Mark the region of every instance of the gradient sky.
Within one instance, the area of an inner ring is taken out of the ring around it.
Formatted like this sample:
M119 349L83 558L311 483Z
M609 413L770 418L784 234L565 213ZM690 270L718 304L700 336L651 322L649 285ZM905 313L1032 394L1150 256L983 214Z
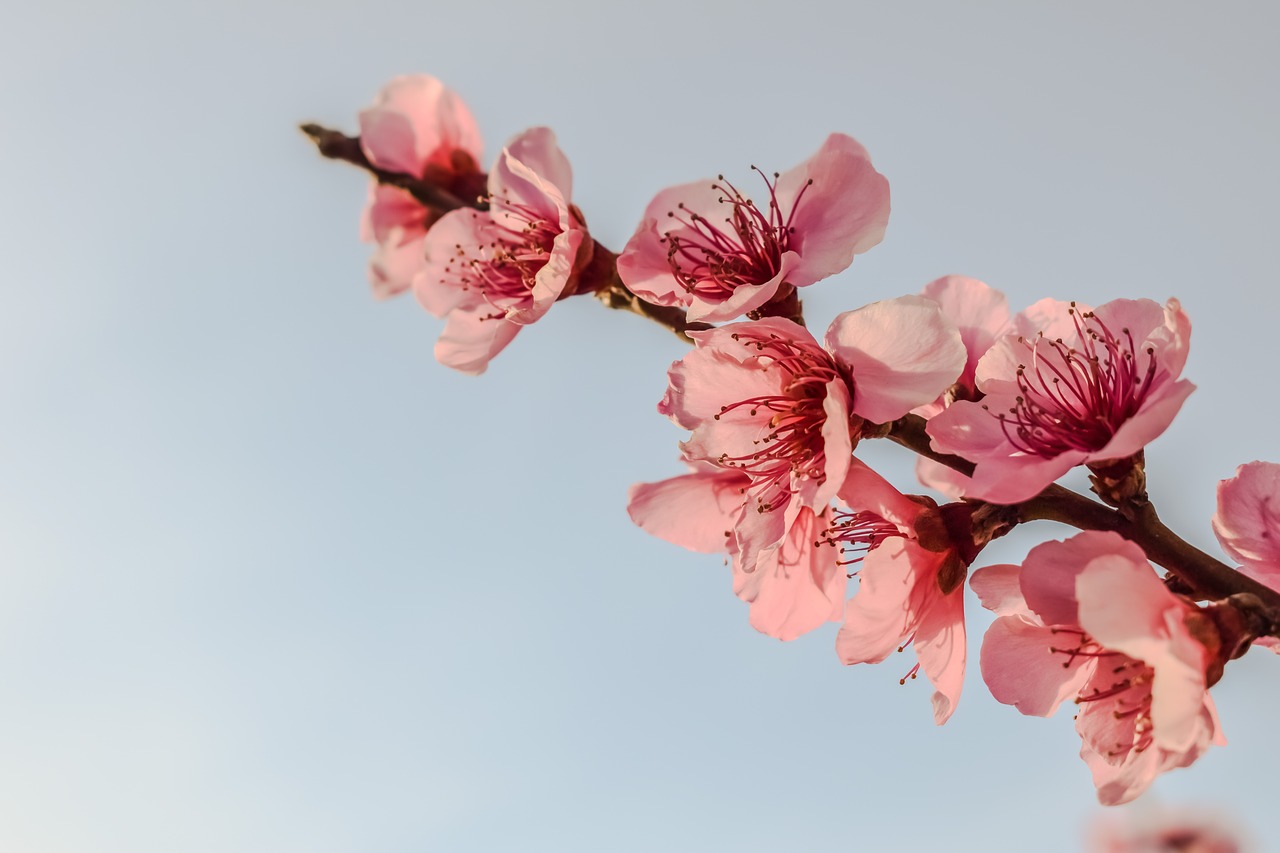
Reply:
M367 183L355 170L320 160L293 126L308 119L354 130L356 113L394 73L433 72L461 93L479 119L491 158L506 138L532 124L553 125L575 169L575 197L600 241L619 250L657 189L706 175L791 167L836 129L862 140L893 187L893 213L884 243L805 295L811 325L954 271L988 280L1020 307L1039 298L1180 297L1196 325L1187 375L1201 387L1148 455L1152 493L1169 525L1208 549L1214 484L1250 459L1280 460L1276 365L1280 207L1277 22L1269 4L1029 4L645 3L79 3L25 4L0 27L0 484L0 850L22 853L181 851L744 851L819 850L1077 851L1097 809L1069 716L1028 720L988 697L974 665L956 717L935 729L923 680L899 687L910 654L876 667L842 668L831 651L836 626L785 645L753 632L718 557L687 554L633 529L623 511L628 484L676 474L679 431L653 411L681 343L637 318L571 299L518 339L480 380L453 374L430 357L440 324L407 299L381 304L370 298L356 226ZM1233 665L1214 692L1230 745L1159 781L1143 801L1223 808L1257 833L1273 824L1279 661L1258 652ZM989 562L1016 561L1037 541L1069 532L1045 522L989 548ZM911 460L891 446L868 454L906 488ZM974 657L985 617L970 623Z

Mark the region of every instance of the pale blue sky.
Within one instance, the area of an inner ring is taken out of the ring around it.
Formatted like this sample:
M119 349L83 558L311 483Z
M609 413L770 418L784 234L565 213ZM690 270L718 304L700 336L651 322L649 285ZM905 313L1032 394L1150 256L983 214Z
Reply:
M1028 720L986 696L974 665L956 717L942 730L932 726L926 684L897 685L910 660L848 670L832 654L835 626L786 645L754 633L718 559L683 553L632 528L623 509L628 484L675 474L678 431L653 411L680 343L638 319L572 299L520 337L480 380L455 375L430 359L439 324L407 299L384 305L370 299L356 226L366 182L352 169L320 161L293 127L305 119L348 128L385 79L411 70L435 73L468 99L494 155L503 140L533 123L553 126L574 167L576 199L602 243L620 249L654 191L701 175L793 166L835 129L858 136L892 185L894 208L885 243L806 295L811 325L954 271L986 279L1020 306L1039 298L1181 297L1196 327L1187 375L1200 386L1169 433L1149 449L1151 487L1169 524L1208 548L1214 484L1249 459L1280 459L1275 363L1280 60L1267 4L998 5L783 3L113 3L28 3L0 28L0 400L0 850L24 853L179 851L1011 850L1076 851L1095 806L1070 719ZM1280 661L1251 653L1214 691L1230 745L1157 782L1152 798L1226 806L1260 832L1272 822ZM991 561L1014 560L1056 527L1025 529L990 550ZM908 459L888 446L870 454L905 487Z

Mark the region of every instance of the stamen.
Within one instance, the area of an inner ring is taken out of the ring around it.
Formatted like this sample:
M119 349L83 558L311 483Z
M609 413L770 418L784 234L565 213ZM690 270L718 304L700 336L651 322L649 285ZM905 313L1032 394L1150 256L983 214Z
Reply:
M838 565L847 566L861 562L869 552L891 537L905 536L897 525L870 511L851 512L840 510L833 515L834 524L823 533L820 541L814 545L831 545L841 549L841 559L837 561Z
M756 450L742 455L721 454L715 461L720 466L741 471L750 476L752 482L746 487L747 501L754 499L757 513L769 512L786 503L801 481L824 479L826 463L823 427L826 421L825 401L828 383L845 376L826 352L816 345L787 340L773 333L763 334L747 330L733 333L733 339L757 351L764 370L780 369L786 376L780 393L755 397L724 405L714 419L735 415L753 418L768 415L761 425L761 434L751 442Z
M762 284L774 278L781 270L782 255L790 249L795 213L812 179L798 191L789 210L784 211L777 195L778 172L770 179L758 167L752 166L765 183L768 193L767 214L721 175L710 187L721 194L717 201L728 208L722 224L690 211L682 203L667 214L682 225L660 238L667 246L668 262L678 283L689 294L722 301L740 286Z
M1029 364L1019 364L1015 375L1019 394L1007 412L993 412L1010 443L1019 451L1048 459L1069 451L1095 451L1104 448L1122 424L1138 412L1151 389L1157 369L1154 347L1145 348L1146 368L1139 368L1139 356L1131 331L1124 327L1117 336L1094 312L1081 310L1073 301L1069 309L1079 341L1071 347L1060 338L1049 340L1042 334L1030 341L1019 337L1019 341L1029 352Z
M506 308L528 306L537 275L549 259L555 238L560 232L559 224L545 220L532 208L507 197L497 198L489 197L490 211L487 233L493 238L489 243L471 246L456 245L454 255L446 263L442 281L451 286L478 291L488 303L502 310L483 319L504 318Z

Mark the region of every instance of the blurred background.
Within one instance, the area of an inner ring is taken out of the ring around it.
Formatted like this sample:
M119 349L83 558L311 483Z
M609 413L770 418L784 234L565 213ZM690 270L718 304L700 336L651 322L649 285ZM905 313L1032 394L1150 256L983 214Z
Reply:
M657 189L720 172L785 169L811 154L831 130L855 134L893 186L893 212L885 242L804 295L813 328L862 303L914 291L946 272L977 276L1008 293L1015 310L1045 295L1098 303L1118 296L1183 299L1197 329L1186 375L1200 385L1171 430L1148 450L1150 486L1169 525L1209 549L1215 484L1250 459L1280 460L1275 370L1280 176L1275 13L1269 4L1038 4L632 3L51 2L10 10L0 36L0 851L109 851L1081 850L1098 809L1069 714L1029 720L987 696L975 660L986 617L971 599L969 684L953 721L935 729L924 680L899 687L910 653L875 667L843 668L832 651L836 625L785 645L753 632L720 558L686 553L634 529L623 510L628 484L677 474L677 429L653 411L681 342L639 318L571 299L522 335L479 380L454 374L431 359L439 324L411 300L373 301L356 226L368 179L319 157L294 126L310 119L355 132L355 115L393 74L428 71L458 90L480 120L490 160L506 138L534 123L553 126L575 169L575 197L600 241L619 250ZM1214 692L1230 746L1162 778L1134 809L1186 802L1223 808L1256 833L1272 827L1280 661L1258 652L1233 665ZM1018 561L1035 542L1070 532L1044 522L996 543L983 562ZM866 452L904 488L911 484L908 454L889 445Z

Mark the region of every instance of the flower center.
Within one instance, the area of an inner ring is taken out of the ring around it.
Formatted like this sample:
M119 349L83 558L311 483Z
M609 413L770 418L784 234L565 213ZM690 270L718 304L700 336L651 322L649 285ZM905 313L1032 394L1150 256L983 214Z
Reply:
M446 262L445 281L464 290L476 290L490 305L503 310L528 304L538 273L548 262L556 236L560 233L559 224L544 219L530 207L505 199L491 199L491 212L472 214L490 218L483 232L490 241L469 246L457 244L455 255ZM484 319L496 319L506 315L498 313Z
M1018 451L1047 459L1069 451L1097 451L1106 446L1122 423L1138 412L1151 389L1157 368L1154 347L1145 348L1146 366L1142 369L1134 340L1128 328L1122 328L1118 336L1091 311L1080 311L1073 302L1069 311L1077 331L1078 342L1072 347L1059 338L1048 340L1042 334L1030 341L1020 337L1019 342L1030 352L1029 364L1020 364L1015 375L1019 394L1007 412L992 413L999 419L1006 438Z
M781 272L782 256L789 249L794 229L791 224L805 190L813 183L811 179L801 188L789 211L783 211L776 193L778 172L770 180L758 167L752 166L765 182L769 198L767 211L762 211L721 175L711 187L722 194L717 201L726 208L722 224L689 210L681 203L666 215L682 225L660 238L667 246L668 263L677 282L691 295L718 300L726 299L739 286L764 284Z
M749 499L755 498L757 512L767 512L784 505L803 480L825 480L825 442L822 434L826 419L825 403L828 382L844 378L839 368L826 352L814 346L787 340L776 335L742 331L732 334L733 339L757 350L763 358L761 369L782 371L785 377L780 394L758 396L721 406L715 420L737 411L760 421L761 434L752 441L754 451L741 455L720 454L715 461L723 467L742 471L752 479L746 490Z
M1051 646L1049 652L1066 656L1063 666L1069 668L1080 656L1096 660L1094 673L1075 700L1076 704L1103 703L1107 710L1099 706L1097 712L1109 714L1116 724L1105 727L1109 733L1128 738L1128 742L1120 741L1106 746L1106 754L1110 759L1127 754L1130 750L1141 752L1149 747L1153 741L1151 713L1153 669L1140 661L1101 646L1081 629L1054 628L1053 633L1071 639L1060 646Z

